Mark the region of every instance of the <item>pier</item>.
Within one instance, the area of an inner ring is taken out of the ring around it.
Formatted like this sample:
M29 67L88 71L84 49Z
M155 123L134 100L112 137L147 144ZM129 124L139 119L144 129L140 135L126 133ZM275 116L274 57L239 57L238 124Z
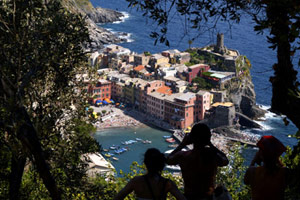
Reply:
M254 147L256 147L256 143L249 141L244 140L240 138L235 138L224 136L220 136L219 135L220 139L224 139L228 141L235 142L239 142L239 143L248 145ZM184 136L184 133L180 130L174 130L173 137L179 141L180 142L181 142Z

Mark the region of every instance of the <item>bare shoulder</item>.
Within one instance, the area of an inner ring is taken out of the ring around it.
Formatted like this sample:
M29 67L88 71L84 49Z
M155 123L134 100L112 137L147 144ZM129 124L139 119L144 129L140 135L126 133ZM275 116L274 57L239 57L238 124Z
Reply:
M130 182L134 183L138 183L143 181L144 179L144 177L142 176L136 176L130 180L132 181Z

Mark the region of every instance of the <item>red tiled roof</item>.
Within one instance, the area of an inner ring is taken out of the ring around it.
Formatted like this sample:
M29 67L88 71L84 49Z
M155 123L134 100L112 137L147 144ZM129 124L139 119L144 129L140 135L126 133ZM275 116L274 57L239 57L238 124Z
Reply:
M164 86L159 88L158 87L157 92L160 93L170 95L172 94L172 92L171 88L167 86Z
M143 65L139 65L133 69L136 71L140 71L145 68Z

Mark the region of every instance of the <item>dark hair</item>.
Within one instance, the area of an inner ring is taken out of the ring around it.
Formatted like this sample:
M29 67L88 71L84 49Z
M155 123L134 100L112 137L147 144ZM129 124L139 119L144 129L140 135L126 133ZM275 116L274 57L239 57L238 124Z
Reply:
M190 137L191 141L193 144L206 145L210 143L211 136L211 132L209 127L205 124L201 123L197 123L199 124L195 124L191 130Z
M165 165L166 161L165 155L161 153L158 149L154 148L149 148L145 153L144 158L144 162L146 166L149 173L160 173L163 169Z

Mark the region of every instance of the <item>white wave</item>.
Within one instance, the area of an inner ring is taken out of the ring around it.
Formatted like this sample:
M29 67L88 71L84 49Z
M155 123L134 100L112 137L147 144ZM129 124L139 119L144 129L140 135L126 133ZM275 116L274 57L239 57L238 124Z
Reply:
M270 126L267 121L254 121L259 124L262 128L261 130L263 131L272 130L275 128L271 126Z
M121 19L118 21L113 22L113 24L118 24L124 22L126 22L124 21L130 17L129 13L122 11L121 14L122 12L123 16L119 18Z
M263 120L265 121L269 119L282 119L282 116L278 115L277 114L270 111L271 106L269 105L265 105L259 104L258 106L262 109L266 111L265 115L264 116L264 117L259 118L259 120Z
M125 42L132 42L135 41L131 38L132 34L133 33L118 32L113 32L117 37L123 40L122 42L124 43Z
M258 104L258 106L264 110L268 111L271 107L270 105L266 105Z

